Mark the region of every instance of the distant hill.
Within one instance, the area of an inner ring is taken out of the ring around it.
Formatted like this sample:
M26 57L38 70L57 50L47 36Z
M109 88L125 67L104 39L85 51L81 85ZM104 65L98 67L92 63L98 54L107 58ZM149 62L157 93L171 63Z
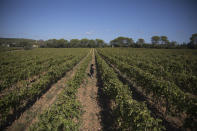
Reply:
M28 42L33 43L37 41L32 39L16 38L0 38L0 43L5 44L17 43L24 42Z
M10 47L8 46L17 47L15 46L19 47L22 47L34 44L36 41L36 40L31 39L17 38L0 38L0 45L2 46L6 46Z

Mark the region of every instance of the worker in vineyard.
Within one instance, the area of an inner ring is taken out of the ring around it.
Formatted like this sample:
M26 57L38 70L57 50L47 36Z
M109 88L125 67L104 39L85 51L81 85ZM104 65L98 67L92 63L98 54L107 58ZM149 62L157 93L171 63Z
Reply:
M91 78L93 79L94 71L94 66L95 65L91 64L90 73Z

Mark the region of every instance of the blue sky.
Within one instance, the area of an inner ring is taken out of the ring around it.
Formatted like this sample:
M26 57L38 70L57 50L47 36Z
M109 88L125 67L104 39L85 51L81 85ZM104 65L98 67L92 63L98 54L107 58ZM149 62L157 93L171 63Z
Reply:
M47 39L54 38L58 39L63 38L69 40L75 38L81 39L82 38L86 38L90 39L101 38L107 42L119 36L123 36L133 38L135 41L139 38L144 38L146 42L150 42L150 38L154 35L167 35L170 41L175 40L179 42L188 42L190 37L193 33L197 33L197 0L0 0L0 37L30 38L35 39Z

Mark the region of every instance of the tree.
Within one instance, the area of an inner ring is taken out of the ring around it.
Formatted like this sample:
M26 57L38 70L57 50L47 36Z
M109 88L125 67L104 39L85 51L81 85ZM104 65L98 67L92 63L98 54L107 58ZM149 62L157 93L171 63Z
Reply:
M63 39L59 39L61 40L57 40L56 47L59 48L63 48L68 47L68 41Z
M70 47L74 48L79 47L80 43L80 40L76 39L74 39L70 40L69 48Z
M164 44L168 44L169 42L168 37L166 36L161 36L160 39L161 43Z
M96 42L96 46L100 48L103 47L104 47L104 41L101 39L96 39L95 42Z
M191 35L193 36L190 38L191 43L196 44L197 44L197 33Z
M159 44L160 37L158 36L154 36L151 38L152 44Z
M32 49L32 44L29 44L31 43L27 41L24 41L20 42L21 43L17 46L22 47L26 50L28 50Z
M189 41L188 47L193 49L197 49L197 33L193 34L192 35L190 38L190 43Z
M144 43L145 45L145 40L143 38L139 38L136 43L137 45L135 46L139 47L143 47Z
M25 47L29 45L30 43L26 41L22 41L24 42L20 42L19 46L21 47Z
M91 48L95 48L96 47L96 43L95 40L89 40L87 47Z
M85 38L83 39L81 39L80 42L80 46L83 47L87 47L89 40Z
M117 38L111 41L110 40L110 44L116 47L126 47L133 46L134 42L132 38L122 37L117 37Z
M46 43L47 47L52 48L56 48L58 46L56 44L57 40L55 39L50 39L46 41Z
M170 48L174 48L177 44L177 42L175 41L170 42L170 46L169 44Z

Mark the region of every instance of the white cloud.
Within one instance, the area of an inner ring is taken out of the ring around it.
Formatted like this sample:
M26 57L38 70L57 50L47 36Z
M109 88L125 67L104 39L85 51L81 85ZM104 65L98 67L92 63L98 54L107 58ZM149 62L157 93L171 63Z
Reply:
M93 35L95 33L91 31L87 31L89 32L85 32L85 35Z

